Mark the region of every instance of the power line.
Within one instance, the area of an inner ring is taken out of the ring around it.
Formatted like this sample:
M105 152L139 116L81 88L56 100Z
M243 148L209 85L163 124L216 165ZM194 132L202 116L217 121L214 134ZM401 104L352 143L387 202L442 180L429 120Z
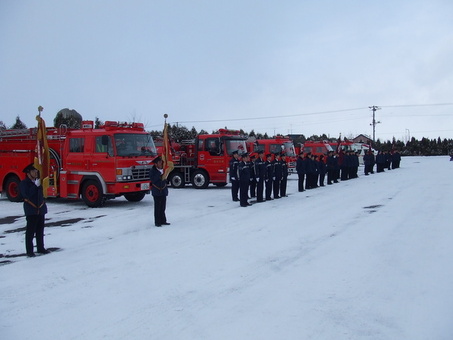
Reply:
M184 121L178 120L177 123L181 124L198 123L215 123L222 122L220 123L239 121L252 121L269 119L297 117L308 116L320 115L345 112L351 111L355 111L367 109L367 107L358 107L359 108L354 108L334 110L327 111L311 112L295 114L287 115L279 115L259 117L250 117L236 118L226 119L204 120L192 120ZM419 104L397 105L382 105L378 108L391 108L414 107L419 107L442 106L449 106L453 105L453 103L436 103L432 104ZM432 115L428 114L426 116L442 116L443 114ZM347 119L342 119L336 121L342 121ZM313 122L309 123L308 122L305 124L313 124ZM150 127L156 126L156 127L161 125L154 125ZM449 114L445 114L445 116L449 116ZM421 116L420 114L415 116ZM176 122L172 122L174 125ZM368 107L370 109L373 107ZM380 122L375 122L376 124Z
M296 117L301 116L318 115L334 113L345 112L349 111L362 110L366 107L362 107L360 108L342 109L340 110L326 111L306 113L295 114L291 115L285 115L271 116L263 117L241 118L226 119L208 120L186 121L177 121L180 123L202 123L223 122L236 121L259 120L267 119L282 118Z
M438 106L449 106L453 105L453 103L436 103L434 104L417 104L399 105L389 105L387 106L381 105L382 108L402 107L421 107Z

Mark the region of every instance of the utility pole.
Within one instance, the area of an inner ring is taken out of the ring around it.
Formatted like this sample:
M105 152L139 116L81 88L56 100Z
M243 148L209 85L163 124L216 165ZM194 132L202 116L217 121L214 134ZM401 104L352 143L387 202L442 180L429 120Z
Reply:
M381 123L380 121L376 121L375 118L375 114L376 110L380 110L381 108L377 106L371 106L369 107L373 112L373 119L371 124L369 124L373 126L373 142L375 142L375 128L376 124Z

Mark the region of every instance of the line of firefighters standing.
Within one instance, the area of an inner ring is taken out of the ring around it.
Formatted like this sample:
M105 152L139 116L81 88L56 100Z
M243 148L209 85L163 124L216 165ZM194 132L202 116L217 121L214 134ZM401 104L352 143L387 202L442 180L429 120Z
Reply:
M247 199L256 197L258 203L279 198L286 197L287 180L289 173L285 153L268 154L264 155L263 151L258 152L258 157L251 156L247 153L240 155L235 150L229 165L230 179L232 186L232 201L239 201L241 207L251 206ZM339 152L330 151L327 156L323 155L314 155L310 152L306 153L301 152L296 163L296 171L298 175L298 191L302 192L306 190L324 186L326 175L328 185L342 181L358 177L359 159L360 151L340 150ZM370 149L363 157L365 176L374 173L374 165L377 165L377 172L383 172L385 168L390 169L399 168L401 157L398 151L391 152L379 151L376 157Z

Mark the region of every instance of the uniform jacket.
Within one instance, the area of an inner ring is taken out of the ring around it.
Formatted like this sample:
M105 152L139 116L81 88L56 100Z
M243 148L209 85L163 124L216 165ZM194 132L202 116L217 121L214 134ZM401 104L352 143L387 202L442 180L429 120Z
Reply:
M266 180L272 180L274 176L274 170L273 163L269 161L267 161L265 162L266 168Z
M47 208L43 194L43 190L42 186L37 187L33 181L26 177L19 185L20 193L24 201L24 211L26 216L31 215L45 215L47 212Z
M249 183L250 181L251 175L250 164L249 162L241 161L238 165L238 178L241 183Z
M266 162L260 158L259 157L256 161L255 159L255 177L260 179L260 181L264 181L266 177Z
M281 180L283 175L282 170L283 172L281 160L274 160L273 165L274 163L274 176L277 181Z
M154 165L151 169L150 172L151 190L153 196L168 196L167 180L166 179L162 179L162 175L158 168Z
M238 160L233 156L232 160L231 158L229 164L229 168L230 180L238 180L237 176L239 160Z
M306 172L305 166L304 159L300 157L298 157L296 163L296 172L301 175L301 174L305 174Z
M288 166L287 162L282 159L280 161L282 165L282 178L287 178L289 174L288 171Z

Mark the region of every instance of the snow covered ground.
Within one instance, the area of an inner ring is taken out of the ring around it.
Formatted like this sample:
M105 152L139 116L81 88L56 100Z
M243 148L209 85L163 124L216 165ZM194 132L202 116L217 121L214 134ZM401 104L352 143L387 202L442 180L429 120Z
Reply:
M121 198L108 202L104 208L88 209L82 201L50 200L45 241L48 248L58 247L62 250L34 258L13 255L24 253L24 219L21 205L0 198L0 261L12 261L0 267L0 338L5 340L26 339L277 339L453 339L453 225L452 221L453 164L448 157L405 157L399 169L359 178L301 193L297 193L297 181L294 175L289 181L289 197L243 208L231 200L230 187L199 190L188 188L169 191L167 214L171 226L159 228L153 226L152 198L148 195L141 203L131 203Z

